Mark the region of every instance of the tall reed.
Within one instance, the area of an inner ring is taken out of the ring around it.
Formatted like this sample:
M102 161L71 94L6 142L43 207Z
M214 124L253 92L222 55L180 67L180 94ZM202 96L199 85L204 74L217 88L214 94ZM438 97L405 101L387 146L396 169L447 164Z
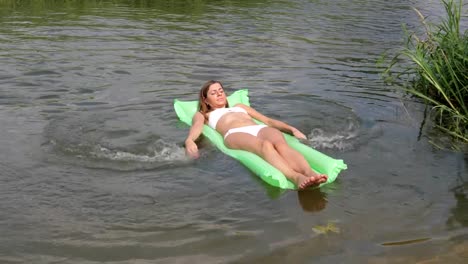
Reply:
M456 5L453 0L442 0L447 17L437 24L429 23L419 10L415 10L421 20L425 35L424 38L418 37L414 32L410 32L404 27L406 39L405 48L397 54L385 72L387 76L391 76L391 69L400 61L399 57L403 56L409 59L409 63L402 67L405 74L400 74L395 77L401 79L406 77L410 84L402 88L432 105L432 112L438 127L452 136L464 142L468 142L468 29L462 34L460 30L460 24L462 5L462 0Z

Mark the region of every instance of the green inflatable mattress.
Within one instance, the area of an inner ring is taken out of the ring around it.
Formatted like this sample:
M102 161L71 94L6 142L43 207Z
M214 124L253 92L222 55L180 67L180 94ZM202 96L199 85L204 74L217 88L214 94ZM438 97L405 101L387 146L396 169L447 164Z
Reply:
M204 125L202 133L220 150L226 154L239 161L257 175L264 181L271 185L284 189L297 189L297 186L286 178L284 174L257 155L248 151L230 149L225 146L222 135L207 125ZM291 135L283 133L288 144L303 155L308 162L312 169L318 173L322 173L328 175L328 181L319 185L322 186L334 182L341 170L347 169L347 165L341 160L330 157L300 142L298 139ZM199 109L198 101L182 101L175 98L174 103L175 112L180 120L190 126L194 115ZM242 89L235 92L228 97L229 106L233 106L239 103L249 105L248 89Z

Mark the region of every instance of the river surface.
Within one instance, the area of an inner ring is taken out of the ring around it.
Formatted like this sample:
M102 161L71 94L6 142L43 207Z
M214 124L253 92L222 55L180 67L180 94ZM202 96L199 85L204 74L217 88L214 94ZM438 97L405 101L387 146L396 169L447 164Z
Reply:
M0 263L418 263L468 263L468 155L461 151L441 150L434 145L434 138L440 137L425 118L424 105L406 96L395 87L384 83L380 75L383 68L378 62L383 53L392 54L402 46L403 35L400 23L407 23L410 29L421 29L413 7L433 19L445 13L439 1L298 0L232 1L110 1L0 1ZM348 166L334 183L315 191L284 191L267 185L237 161L221 153L205 139L200 142L201 156L197 161L185 158L183 143L189 128L178 120L173 110L173 99L195 100L203 83L211 79L222 80L228 93L243 88L249 88L251 105L262 113L295 126L308 136L307 144L330 156L344 160ZM465 7L462 27L468 25Z

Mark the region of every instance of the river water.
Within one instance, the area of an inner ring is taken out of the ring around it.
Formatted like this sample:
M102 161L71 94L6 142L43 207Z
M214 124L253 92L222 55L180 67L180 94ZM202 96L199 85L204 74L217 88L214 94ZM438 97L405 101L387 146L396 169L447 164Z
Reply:
M0 3L0 263L393 263L466 263L468 253L468 155L458 151L439 150L432 142L439 136L425 117L424 106L382 81L378 59L386 52L392 55L402 44L401 22L416 30L420 28L414 8L433 18L444 13L440 1L368 1L362 0L176 1L11 1L7 0ZM349 169L342 172L336 182L318 190L305 192L283 191L267 185L238 162L222 154L205 139L200 142L201 157L195 161L185 158L183 144L189 128L177 120L172 104L174 99L193 100L203 83L210 79L222 80L228 92L248 87L252 106L266 115L292 124L308 135L308 144L333 157L345 160Z

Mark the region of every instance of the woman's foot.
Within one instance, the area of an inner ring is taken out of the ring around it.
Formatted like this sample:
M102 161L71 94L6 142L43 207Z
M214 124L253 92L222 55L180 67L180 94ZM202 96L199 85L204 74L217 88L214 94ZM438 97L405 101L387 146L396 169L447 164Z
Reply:
M296 183L299 190L303 190L309 187L316 186L327 181L327 176L322 174L321 175L311 176L312 177L301 176Z
M306 176L311 177L316 177L320 178L320 183L326 182L328 180L328 176L324 174L319 174L312 170L310 170L310 173L306 174Z

